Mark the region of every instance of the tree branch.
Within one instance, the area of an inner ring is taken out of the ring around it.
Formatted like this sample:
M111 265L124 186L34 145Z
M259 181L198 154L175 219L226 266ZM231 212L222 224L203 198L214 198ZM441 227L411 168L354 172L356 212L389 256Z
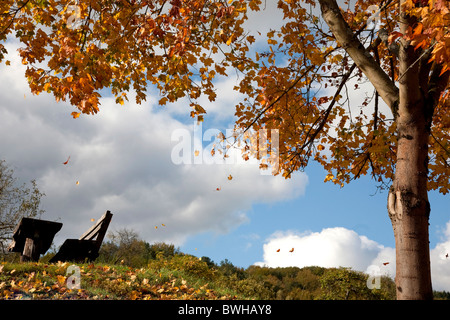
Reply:
M306 147L311 148L318 134L320 133L327 122L329 115L335 104L339 99L338 98L348 79L350 77L356 66L354 62L348 71L343 77L340 84L333 97L331 102L325 112L324 115L316 119L305 136L305 141L302 146L300 146L296 152L291 156L291 162L295 157L300 156L301 153ZM312 134L311 132L315 126L319 121L320 119L321 121L319 125ZM292 171L290 171L288 176L290 175Z
M384 101L391 109L394 115L397 113L397 109L399 97L399 89L394 85L389 77L377 63L355 35L353 31L348 25L342 15L336 0L319 0L323 17L338 42L347 52L359 68L366 76L373 85Z

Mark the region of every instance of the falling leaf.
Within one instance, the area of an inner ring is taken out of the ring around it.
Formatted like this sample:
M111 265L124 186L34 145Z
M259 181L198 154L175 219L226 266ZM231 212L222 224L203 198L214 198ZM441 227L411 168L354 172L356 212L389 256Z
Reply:
M221 189L221 187L217 187L216 190L216 191L220 191Z
M161 225L165 227L165 224L163 224Z
M156 226L153 228L157 229L159 227Z
M90 221L93 222L96 220L93 218L91 218Z
M75 119L79 117L81 113L79 112L72 112L71 114L73 117Z
M65 165L67 165L70 159L70 155L67 160L64 162L62 163Z
M79 185L79 181L76 181L76 185Z
M232 180L233 178L231 174L228 176L228 180Z
M8 66L10 66L10 64L11 64L9 60L8 60L4 63Z
M279 249L275 252L280 252L280 249Z
M198 156L199 154L199 150L195 150L194 153L195 156Z
M294 248L293 248L288 252L293 252L294 250Z
M383 265L385 266L390 263L388 262L384 262Z
M449 254L447 253L445 257L448 258Z

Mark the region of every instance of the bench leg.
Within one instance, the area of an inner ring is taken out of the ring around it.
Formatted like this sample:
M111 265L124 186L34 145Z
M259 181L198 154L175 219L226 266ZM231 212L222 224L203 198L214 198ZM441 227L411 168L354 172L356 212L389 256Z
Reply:
M36 243L33 239L29 238L27 238L25 242L23 253L22 253L20 261L22 262L31 261L38 261L39 259L39 251L37 247Z

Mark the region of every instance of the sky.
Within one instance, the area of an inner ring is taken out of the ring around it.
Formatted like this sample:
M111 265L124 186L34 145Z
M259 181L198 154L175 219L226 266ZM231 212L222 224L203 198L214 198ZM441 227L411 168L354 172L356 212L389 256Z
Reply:
M67 103L57 102L48 94L32 95L24 76L25 69L17 55L18 44L11 40L7 45L11 66L0 65L0 156L13 170L21 183L36 179L39 189L47 195L42 199L43 219L62 222L63 227L53 240L57 247L67 238L77 238L93 224L92 219L97 219L108 209L114 214L108 231L113 232L126 228L135 231L144 241L173 243L182 251L199 257L207 256L217 263L227 259L236 266L245 268L251 265L347 267L360 271L374 270L393 277L395 273L395 246L392 228L386 208L387 192L380 192L373 181L364 177L342 188L331 183L323 183L326 173L318 164L311 162L304 172L297 172L289 180L260 171L255 161L241 162L237 151L231 150L231 160L225 163L209 158L210 133L233 128L234 105L242 98L232 90L237 80L231 77L217 80L217 98L215 102L203 101L207 113L204 123L199 127L189 116L189 103L184 100L162 107L157 105L158 95L152 88L145 104L135 105L131 94L129 101L123 106L115 104L114 98L107 94L101 100L100 112L94 116L81 115L77 120L69 114L76 109ZM430 192L431 213L430 224L430 241L433 289L450 291L450 260L444 256L450 249L450 197ZM268 0L266 10L249 21L249 28L262 32L280 23L281 18ZM192 147L187 161L180 161L179 147L188 145ZM357 102L363 92L354 92L353 97ZM195 157L194 149L201 152Z

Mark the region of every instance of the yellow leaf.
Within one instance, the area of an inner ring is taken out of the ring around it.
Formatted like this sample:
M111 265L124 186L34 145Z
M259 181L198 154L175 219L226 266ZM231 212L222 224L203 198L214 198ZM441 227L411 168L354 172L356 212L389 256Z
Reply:
M79 181L76 181L76 185L79 185Z
M234 34L234 32L227 41L226 44L229 45L230 45L233 40Z
M195 150L194 153L195 156L198 156L199 154L199 150Z
M317 148L320 152L321 151L325 149L326 148L322 145L318 145Z
M118 104L122 105L124 104L124 101L122 97L117 97L116 99L116 103L120 103Z
M10 61L8 60L4 63L8 66L10 66Z

